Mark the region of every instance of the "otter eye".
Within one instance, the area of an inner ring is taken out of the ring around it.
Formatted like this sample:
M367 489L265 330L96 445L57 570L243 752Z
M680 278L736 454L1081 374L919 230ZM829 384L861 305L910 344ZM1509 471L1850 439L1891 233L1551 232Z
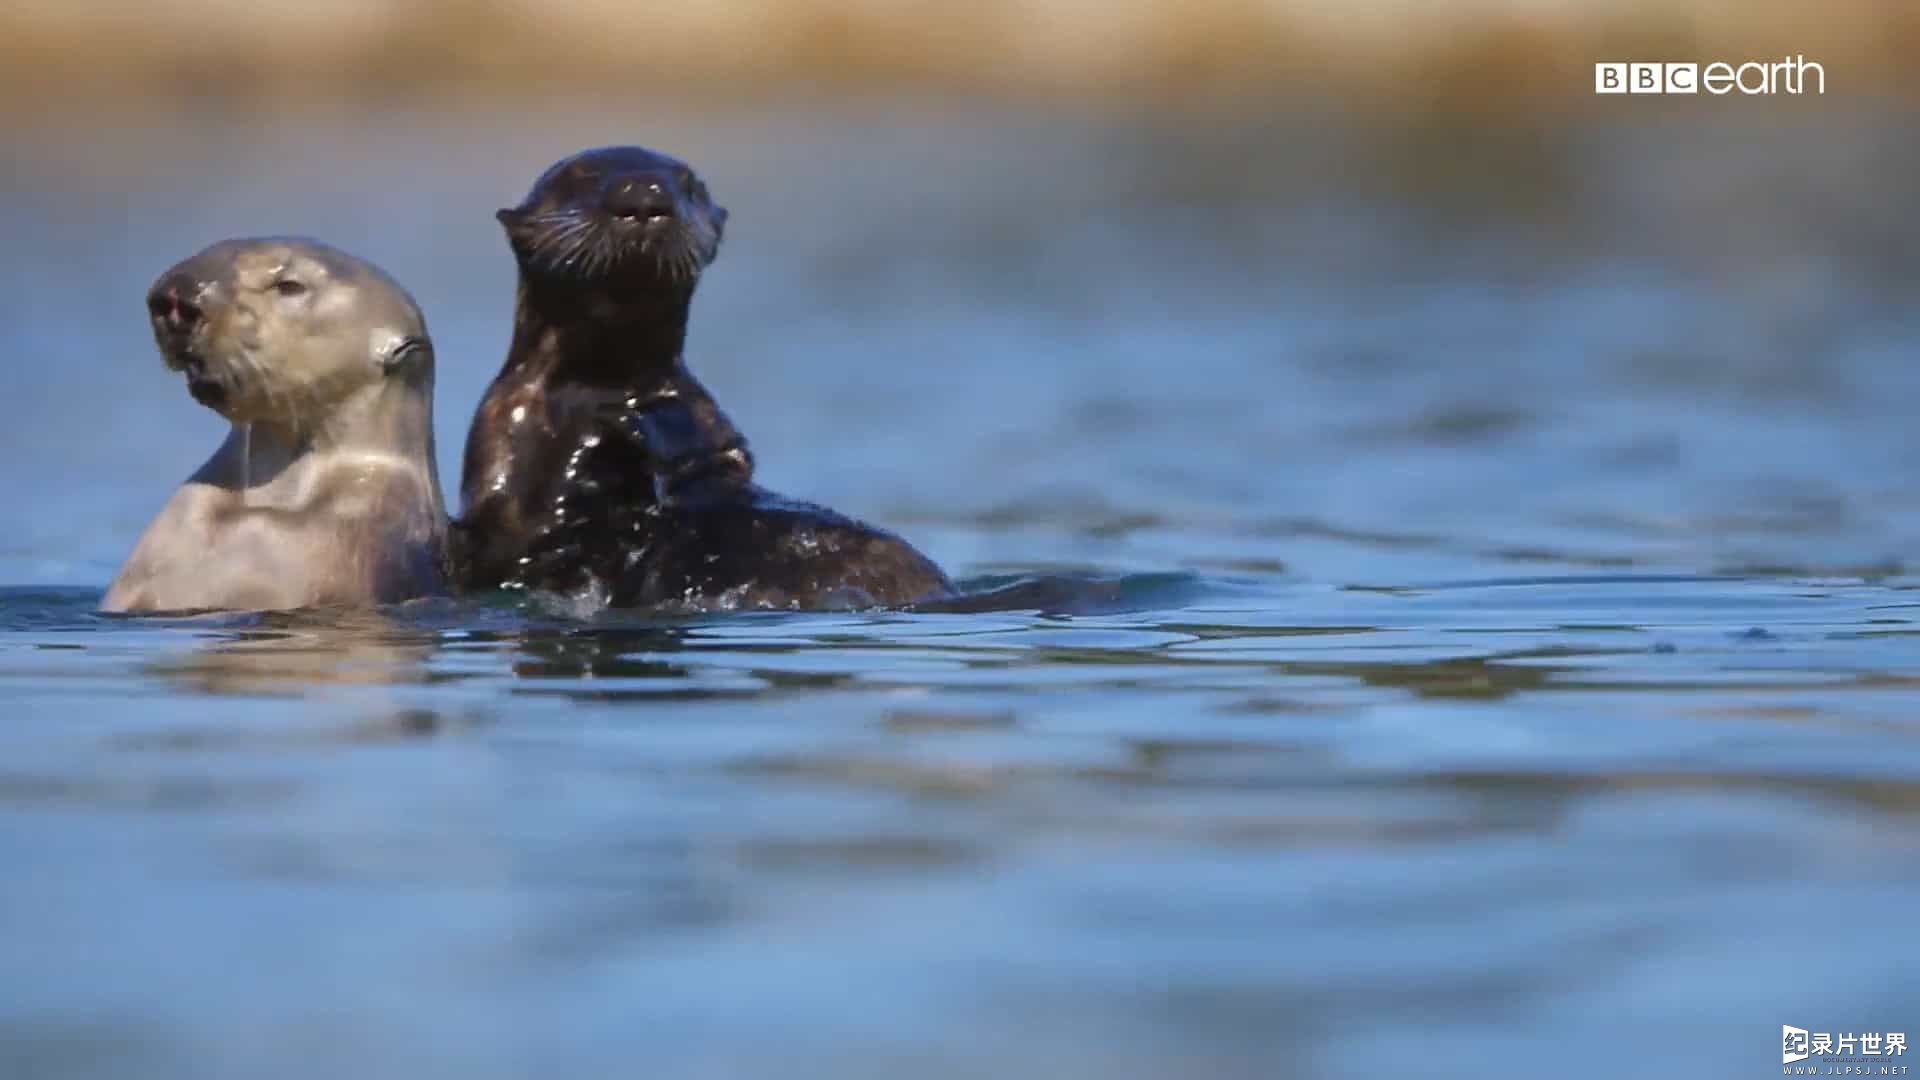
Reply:
M297 297L306 294L309 290L307 286L301 282L290 278L283 278L274 282L271 287L276 294L285 297Z

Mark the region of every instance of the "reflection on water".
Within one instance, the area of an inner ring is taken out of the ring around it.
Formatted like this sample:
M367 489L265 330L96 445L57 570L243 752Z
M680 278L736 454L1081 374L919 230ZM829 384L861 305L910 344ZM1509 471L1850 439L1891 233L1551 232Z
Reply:
M1896 1031L1920 1022L1920 978L1904 947L1920 822L1920 594L1907 570L1920 541L1911 229L1898 118L1697 118L1550 128L1503 143L1518 175L1466 160L1427 178L1419 138L1277 117L1221 127L932 109L685 110L660 103L614 115L297 114L270 129L168 120L25 139L7 190L0 329L22 405L0 427L0 485L16 509L1 546L0 740L0 1076L799 1076L1282 1076L1365 1070L1426 1077L1538 1066L1579 1076L1644 1065L1718 1076L1770 1069L1775 1024ZM148 620L93 615L99 584L217 432L152 358L138 297L153 271L220 234L311 231L383 262L420 296L440 345L439 446L450 455L506 341L512 269L489 216L560 153L614 139L649 141L697 162L734 218L693 317L692 362L752 438L770 484L895 526L972 584L966 599L907 612L570 617L563 604L431 603L349 620L290 615ZM1759 154L1789 131L1805 155Z
M391 683L420 680L420 666L437 644L432 633L380 613L311 615L300 613L274 614L248 618L246 627L224 635L189 654L155 658L149 669L152 675L174 683L183 692L248 695L305 694L333 683ZM209 622L227 621L231 617L211 616Z
M0 766L0 841L21 875L0 901L8 995L0 999L0 1044L22 1075L383 1075L453 1063L472 1076L617 1072L636 1053L692 1073L1026 1073L1180 1075L1196 1059L1230 1076L1366 1065L1430 1075L1432 1046L1458 1046L1463 1064L1607 1046L1626 1012L1694 1069L1765 1057L1775 1015L1844 1015L1895 1028L1915 1004L1912 968L1892 950L1911 904L1920 769L1910 709L1919 683L1905 583L1687 576L1542 576L1354 590L1238 578L1183 577L1178 608L1155 607L1167 579L1113 578L1117 603L1086 615L1013 610L561 620L508 606L448 605L337 623L293 615L172 623L91 616L91 590L8 592L0 693L21 705ZM1778 927L1818 922L1825 961L1776 983ZM141 707L72 709L73 702L120 698Z

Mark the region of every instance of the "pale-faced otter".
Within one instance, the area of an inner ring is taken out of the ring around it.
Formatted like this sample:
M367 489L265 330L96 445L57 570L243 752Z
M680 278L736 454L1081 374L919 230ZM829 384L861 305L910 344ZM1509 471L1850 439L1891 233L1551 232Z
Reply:
M640 147L614 147L583 152L558 162L539 178L522 205L498 213L520 267L513 338L506 364L487 391L470 430L463 469L460 576L470 589L521 588L568 592L600 588L616 606L785 607L896 605L949 595L953 588L936 565L894 535L811 504L788 500L754 485L748 444L682 362L688 315L699 276L716 256L727 216L685 163Z
M381 269L326 245L298 238L252 238L218 243L162 273L148 294L146 305L165 366L185 375L190 395L232 423L221 447L177 490L139 540L102 600L109 611L253 610L386 604L448 592L447 524L435 463L432 427L433 352L422 315L412 298Z

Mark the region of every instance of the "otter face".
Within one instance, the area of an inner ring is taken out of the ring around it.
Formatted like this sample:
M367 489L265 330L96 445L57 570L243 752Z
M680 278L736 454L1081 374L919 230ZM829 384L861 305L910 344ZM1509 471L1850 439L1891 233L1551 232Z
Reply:
M363 387L403 371L431 379L431 354L421 313L406 292L373 265L316 242L287 238L259 238L221 241L162 273L148 293L147 304L157 344L168 369L184 373L193 398L234 422L273 422L297 431L324 417L334 403Z
M728 212L711 201L705 185L684 162L640 147L611 147L586 151L560 161L538 179L522 205L498 213L524 274L576 284L630 283L642 289L664 284L691 284L717 255Z

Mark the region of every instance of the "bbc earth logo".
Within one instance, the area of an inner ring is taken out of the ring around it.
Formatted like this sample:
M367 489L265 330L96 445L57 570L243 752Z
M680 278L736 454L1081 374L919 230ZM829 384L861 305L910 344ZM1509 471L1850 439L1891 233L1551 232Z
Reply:
M1825 75L1823 66L1800 55L1786 57L1776 62L1747 61L1736 65L1722 61L1703 63L1599 62L1595 64L1595 94L1698 94L1724 95L1736 92L1746 96L1825 94Z

